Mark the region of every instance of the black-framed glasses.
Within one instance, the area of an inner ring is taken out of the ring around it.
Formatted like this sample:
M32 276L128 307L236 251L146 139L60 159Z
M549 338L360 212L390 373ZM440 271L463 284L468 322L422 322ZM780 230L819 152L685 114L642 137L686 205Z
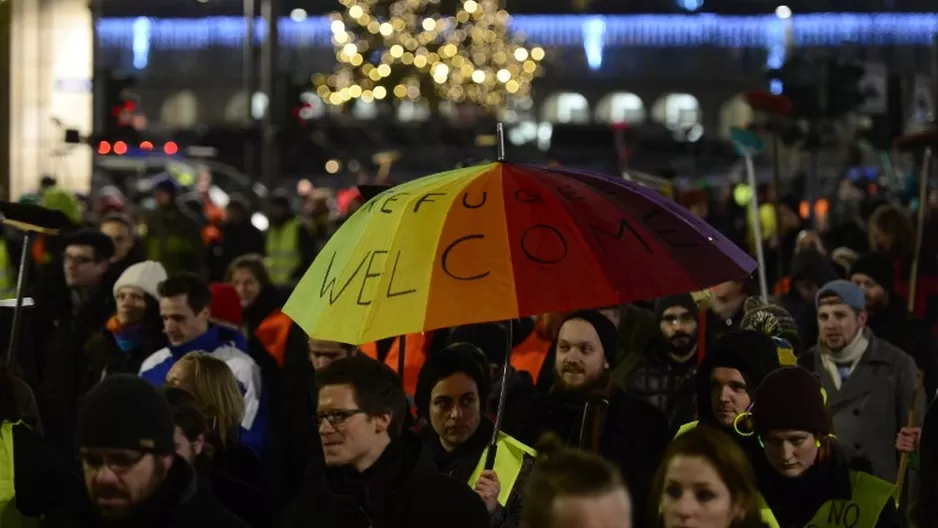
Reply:
M97 471L106 466L112 471L117 474L125 474L135 467L146 455L146 453L140 452L128 452L124 453L114 453L105 455L94 453L83 453L79 457L83 467Z
M321 426L324 421L328 421L332 427L339 426L353 416L365 413L365 411L358 409L349 409L347 410L335 410L323 412L317 412L316 417L318 426Z

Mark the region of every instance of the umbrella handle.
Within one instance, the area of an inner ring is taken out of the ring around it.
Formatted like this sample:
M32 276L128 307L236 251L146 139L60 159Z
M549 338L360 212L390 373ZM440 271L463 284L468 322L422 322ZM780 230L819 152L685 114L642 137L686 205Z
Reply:
M494 467L497 451L497 444L493 443L488 448L484 468L486 470L492 470Z
M513 320L508 320L507 325L506 354L505 356L500 383L499 396L495 421L486 464L486 469L490 469L494 464L497 443L505 408L505 402L507 390L507 379L509 371L513 340Z

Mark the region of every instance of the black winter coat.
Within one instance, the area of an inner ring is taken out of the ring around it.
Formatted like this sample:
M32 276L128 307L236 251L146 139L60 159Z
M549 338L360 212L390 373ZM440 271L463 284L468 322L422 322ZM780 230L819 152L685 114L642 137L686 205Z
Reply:
M400 438L393 440L372 467L361 473L349 468L328 468L324 480L313 482L298 494L286 515L283 526L289 528L489 528L489 515L480 497L464 483L438 473L435 464L422 454L420 440L415 434L405 431Z
M103 519L86 495L75 499L66 510L46 517L41 525L44 528L241 528L248 528L245 523L223 508L208 495L200 492L195 470L182 459L177 456L165 479L157 488L152 496L132 512L129 518L119 523Z
M645 509L648 499L652 480L662 459L665 450L672 437L665 419L661 412L650 404L615 388L610 389L607 382L600 385L601 389L576 393L553 390L539 411L536 423L542 424L544 432L550 431L558 435L566 444L599 454L619 466L631 493L635 520L647 519Z

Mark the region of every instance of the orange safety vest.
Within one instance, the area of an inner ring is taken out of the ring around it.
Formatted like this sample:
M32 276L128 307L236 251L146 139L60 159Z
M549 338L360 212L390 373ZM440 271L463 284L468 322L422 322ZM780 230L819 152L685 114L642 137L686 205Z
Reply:
M544 330L540 319L535 328L522 343L513 348L510 360L511 366L517 371L524 371L529 373L536 384L545 362L547 358L553 341L544 337L542 333Z
M279 367L283 368L289 333L294 322L285 314L278 309L266 317L255 330L254 334L265 348L268 353L275 359Z
M432 338L432 332L423 332L425 333L407 334L404 355L404 372L402 376L402 382L406 393L414 396L420 370L424 364ZM394 339L386 357L383 362L396 372L398 371L398 358L400 351L400 337ZM373 342L359 346L361 352L373 359L378 359L377 343Z

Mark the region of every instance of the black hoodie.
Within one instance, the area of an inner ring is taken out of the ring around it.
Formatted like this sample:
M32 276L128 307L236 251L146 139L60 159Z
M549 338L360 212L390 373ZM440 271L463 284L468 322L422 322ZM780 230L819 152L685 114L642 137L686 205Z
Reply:
M754 331L739 331L728 334L718 341L705 357L698 369L696 379L697 414L699 423L726 430L713 414L711 402L711 377L714 369L720 367L737 369L747 382L747 392L752 396L764 377L780 366L777 347L771 338ZM755 436L742 436L730 430L731 437L737 440L754 465L764 458L761 446Z

